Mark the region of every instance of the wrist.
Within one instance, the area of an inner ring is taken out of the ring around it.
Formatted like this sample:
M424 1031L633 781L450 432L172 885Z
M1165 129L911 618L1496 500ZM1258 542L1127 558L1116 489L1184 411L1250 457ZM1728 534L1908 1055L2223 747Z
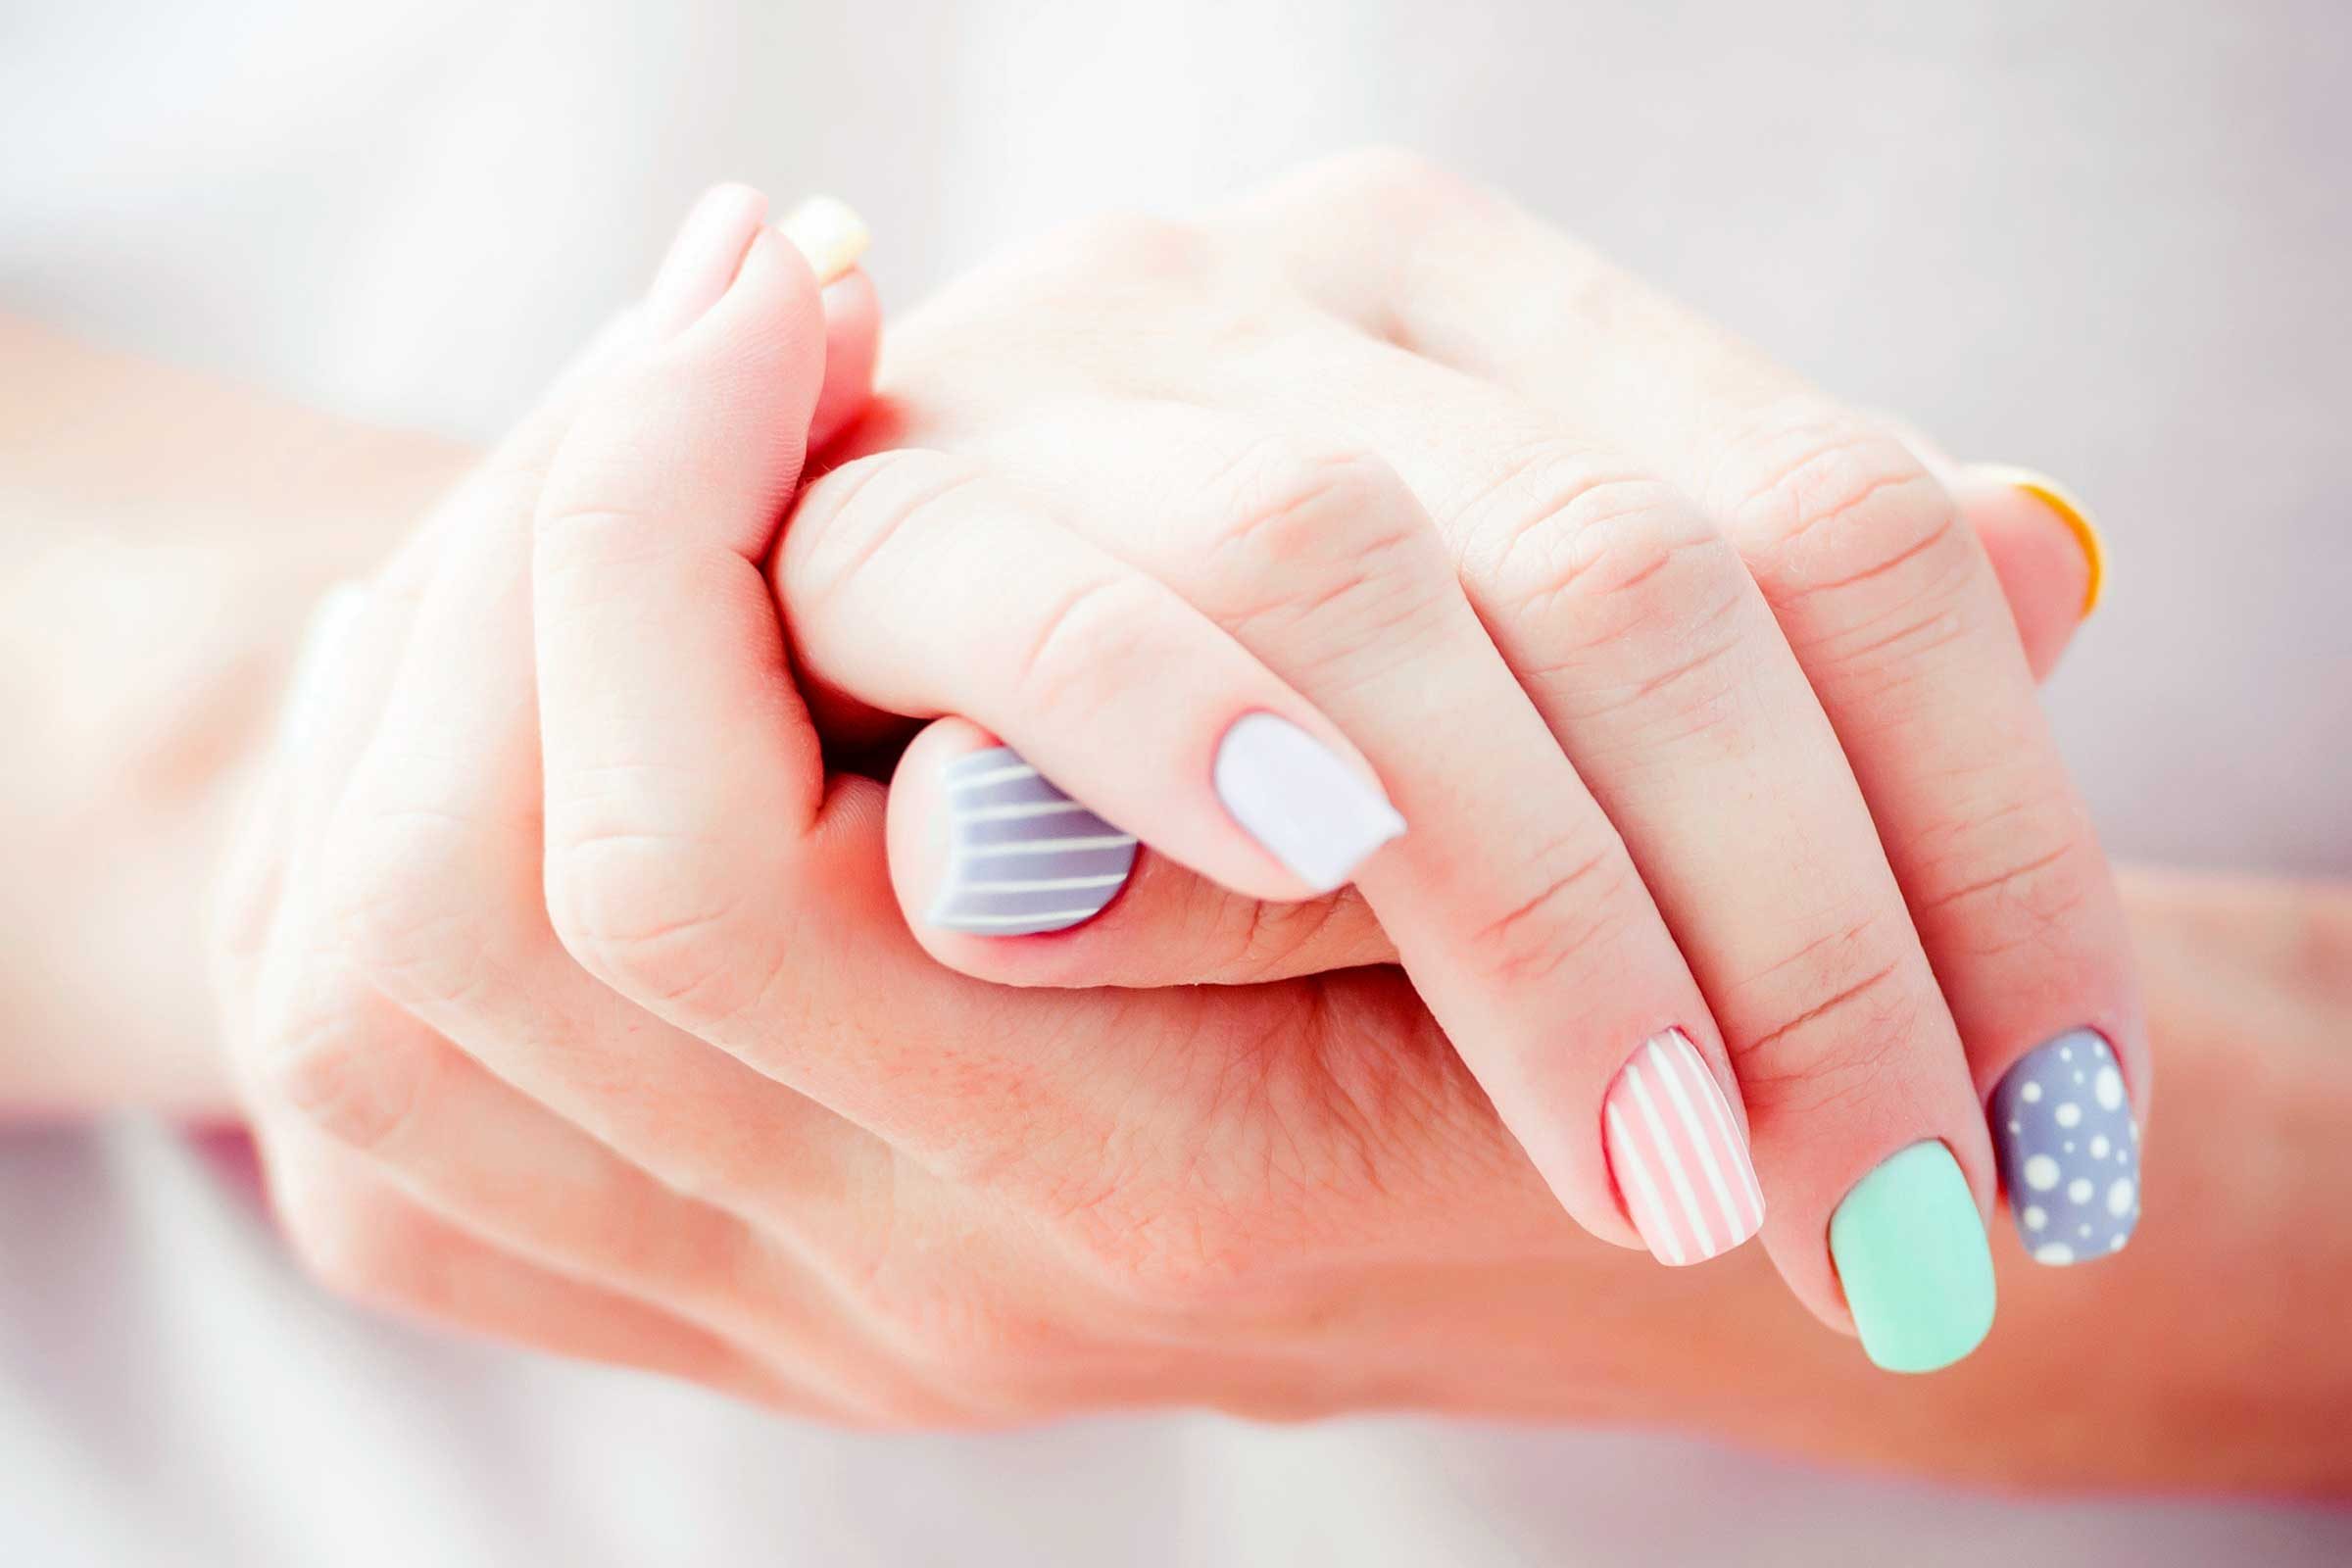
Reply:
M23 524L0 549L0 679L24 765L0 781L0 857L13 872L0 901L0 1113L69 1115L132 1105L189 1114L223 1113L232 1103L215 1041L199 927L204 890L240 789L270 740L276 697L308 608L328 582L368 569L469 456L450 443L364 428L143 367L56 345L62 383L93 403L128 409L100 447L88 432L0 446L0 492Z
M2140 923L2165 1110L2149 1132L2144 1224L2122 1254L2069 1269L2036 1267L2010 1242L1998 1247L2000 1308L1995 1330L1976 1357L1929 1380L1859 1377L1825 1338L1777 1347L1786 1404L1757 1400L1743 1376L1721 1411L1739 1435L1861 1465L1895 1466L2014 1486L2233 1489L2339 1494L2352 1490L2352 1453L2341 1444L2342 1412L2352 1405L2352 1345L2341 1332L2343 1298L2352 1286L2352 1241L2340 1219L2352 1202L2352 1162L2343 1157L2342 1129L2352 1123L2352 1054L2342 1050L2343 1003L2320 1000L2285 969L2245 963L2200 940L2192 923L2168 919L2166 930ZM1714 1332L1735 1337L1758 1299L1725 1315Z

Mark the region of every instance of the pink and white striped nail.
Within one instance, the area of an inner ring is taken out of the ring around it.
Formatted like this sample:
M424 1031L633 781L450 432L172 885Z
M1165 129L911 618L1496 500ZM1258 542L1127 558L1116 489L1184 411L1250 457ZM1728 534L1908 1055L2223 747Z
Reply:
M1763 1221L1764 1203L1744 1141L1726 1096L1692 1044L1678 1028L1649 1038L1621 1070L1604 1099L1605 1149L1611 1170L1634 1223L1657 1259L1671 1265L1698 1263L1735 1248L1756 1233Z

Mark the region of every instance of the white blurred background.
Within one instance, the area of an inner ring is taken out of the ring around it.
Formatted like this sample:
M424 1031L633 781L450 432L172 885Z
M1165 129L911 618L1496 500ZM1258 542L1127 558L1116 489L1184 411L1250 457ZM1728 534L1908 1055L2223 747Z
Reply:
M1901 412L1961 455L2029 464L2062 476L2096 507L2114 549L2109 596L2051 690L2067 750L2119 855L2308 873L2352 871L2352 538L2341 502L2352 416L2352 8L2338 3L1547 3L1538 0L778 5L601 0L0 0L0 309L369 419L487 439L645 275L688 199L715 177L848 197L873 223L870 269L900 310L1001 246L1105 207L1179 212L1349 144L1406 143L1491 180L1852 400ZM1000 1440L846 1440L761 1422L690 1394L438 1342L350 1317L285 1275L258 1217L199 1201L204 1169L164 1140L56 1136L0 1147L0 1561L913 1561L956 1539L964 1561L1531 1561L1697 1549L1737 1514L1759 1560L1857 1560L1873 1540L1914 1561L2109 1560L2111 1507L2011 1504L1822 1477L1658 1440L1458 1430L1434 1448L1410 1423L1346 1423L1292 1435L1202 1421L1119 1423ZM2135 1516L2142 1544L2320 1562L2344 1544L2296 1515L2180 1505ZM1665 1509L1642 1479L1671 1472L1696 1506Z

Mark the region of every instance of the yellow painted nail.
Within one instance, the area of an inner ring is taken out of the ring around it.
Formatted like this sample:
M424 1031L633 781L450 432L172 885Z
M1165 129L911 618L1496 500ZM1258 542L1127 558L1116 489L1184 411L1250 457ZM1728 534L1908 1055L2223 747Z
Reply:
M803 253L815 272L819 286L830 284L851 271L867 248L870 236L866 223L854 209L836 198L817 194L801 202L775 223L779 233Z
M2106 574L2106 550L2103 537L2086 507L2071 491L2049 476L2025 468L2001 465L1974 465L1975 472L1987 479L2021 489L2044 504L2063 520L2080 545L2089 571L2081 616L2087 617L2100 602Z

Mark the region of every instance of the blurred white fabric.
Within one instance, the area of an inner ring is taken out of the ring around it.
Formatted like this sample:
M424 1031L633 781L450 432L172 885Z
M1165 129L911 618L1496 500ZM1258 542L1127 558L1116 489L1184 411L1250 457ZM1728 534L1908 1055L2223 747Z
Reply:
M1109 206L1181 211L1342 146L1403 142L1493 180L1851 399L1901 411L1956 451L2049 468L2095 504L2115 548L2111 595L2050 692L2063 737L2118 854L2292 871L2352 872L2352 541L2337 500L2352 359L2352 13L2326 0L2160 8L2115 0L1918 5L1350 0L795 5L450 0L357 5L305 0L15 0L0 17L0 305L116 346L252 380L353 415L488 438L645 274L691 194L717 176L851 198L879 236L868 267L904 306L1004 243ZM849 1438L765 1419L692 1392L393 1329L325 1301L289 1274L256 1218L160 1129L0 1138L0 1561L11 1563L1033 1563L1816 1561L2347 1561L2352 1518L2245 1504L2028 1504L1821 1475L1675 1440L1377 1421L1273 1431L1203 1418L1107 1422L987 1440Z

